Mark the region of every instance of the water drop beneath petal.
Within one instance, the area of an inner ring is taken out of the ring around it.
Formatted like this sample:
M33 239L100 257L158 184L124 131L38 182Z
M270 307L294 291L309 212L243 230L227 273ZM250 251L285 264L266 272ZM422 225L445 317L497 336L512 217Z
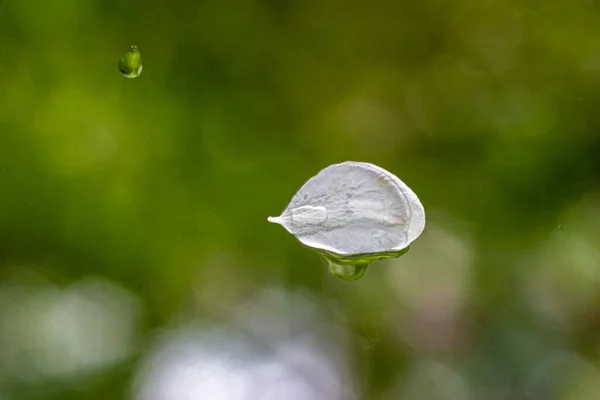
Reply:
M363 277L366 272L367 268L370 264L348 264L336 262L332 260L327 259L329 266L329 271L334 275L343 280L352 281L357 280Z
M401 257L409 251L410 247L409 246L399 251L370 254L356 255L340 255L316 250L327 263L329 271L334 275L344 280L353 281L360 279L365 275L367 267L373 262L375 261Z

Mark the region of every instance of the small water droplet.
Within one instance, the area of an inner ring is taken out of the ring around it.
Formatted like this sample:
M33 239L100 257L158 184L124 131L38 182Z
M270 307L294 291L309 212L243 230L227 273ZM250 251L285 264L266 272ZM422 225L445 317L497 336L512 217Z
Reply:
M344 280L352 281L357 280L363 277L369 264L348 264L332 261L334 260L327 259L329 266L329 271L334 275Z
M141 74L143 67L142 59L141 54L136 45L131 46L131 51L126 53L119 59L118 66L119 71L127 78L136 78Z
M365 274L368 266L375 261L401 257L409 251L410 247L409 246L399 251L395 251L369 254L355 255L348 255L344 256L325 252L314 249L318 252L327 263L330 272L339 278L350 281L354 281L362 278Z

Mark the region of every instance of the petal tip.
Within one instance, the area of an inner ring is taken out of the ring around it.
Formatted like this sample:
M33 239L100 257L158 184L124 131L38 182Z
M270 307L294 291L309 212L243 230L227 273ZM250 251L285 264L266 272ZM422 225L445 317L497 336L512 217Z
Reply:
M282 223L281 218L282 217L268 217L267 220L272 223L280 224Z

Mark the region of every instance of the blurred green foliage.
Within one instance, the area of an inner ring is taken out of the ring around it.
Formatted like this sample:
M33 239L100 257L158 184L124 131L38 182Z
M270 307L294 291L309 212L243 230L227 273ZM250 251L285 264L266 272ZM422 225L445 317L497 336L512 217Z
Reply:
M345 315L350 332L375 331L378 343L367 351L355 343L348 350L356 364L354 379L364 387L358 398L383 399L401 377L418 376L418 361L432 358L452 366L472 387L471 398L515 399L522 398L591 399L600 396L598 360L600 341L600 233L600 112L600 4L588 0L560 1L344 1L236 0L232 2L75 0L1 0L0 13L0 286L11 287L14 276L28 270L60 288L91 276L110 280L141 300L140 344L128 357L84 380L21 382L0 368L0 399L128 399L127 388L156 331L182 319L226 320L223 304L238 304L254 291L273 286L311 291L326 310L331 303ZM278 213L304 181L327 165L345 160L370 161L395 173L418 194L428 213L428 226L407 255L394 262L375 263L357 283L338 282L314 254L265 219ZM114 67L125 48L135 43L143 51L144 73L135 80L124 79ZM446 333L438 324L453 326L458 333L443 335L451 344L416 344L398 332L404 328ZM565 361L556 372L538 367L557 352L583 360L584 370ZM462 299L447 323L420 317L422 309L442 311L455 299ZM410 391L389 398L451 398L433 394L418 396ZM564 378L549 390L543 381ZM0 325L12 323L0 312Z

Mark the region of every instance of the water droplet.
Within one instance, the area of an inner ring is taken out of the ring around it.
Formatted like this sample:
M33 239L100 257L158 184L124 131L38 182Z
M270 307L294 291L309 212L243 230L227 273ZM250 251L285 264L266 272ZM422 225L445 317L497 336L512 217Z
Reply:
M327 260L329 265L329 271L334 275L344 280L352 281L357 280L363 277L369 264L345 264L336 262L331 260Z
M321 251L314 249L326 260L330 272L339 278L350 281L354 281L362 278L365 274L367 269L374 261L400 257L409 251L410 246L398 251L386 252L346 256Z
M143 66L141 54L137 46L131 46L131 51L126 53L119 59L118 66L119 71L127 78L136 78L141 74Z

